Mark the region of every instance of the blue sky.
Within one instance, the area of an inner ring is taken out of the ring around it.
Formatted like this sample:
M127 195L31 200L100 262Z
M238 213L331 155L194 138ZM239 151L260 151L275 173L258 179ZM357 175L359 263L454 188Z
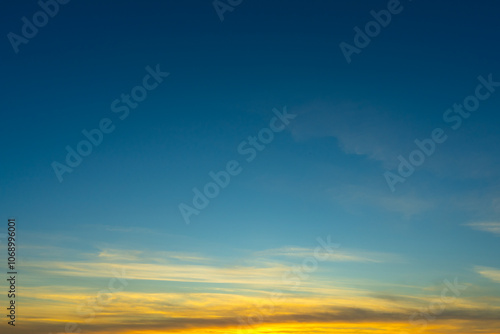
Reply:
M479 76L500 82L497 3L400 1L403 8L348 65L339 47L340 42L353 43L355 25L363 28L372 18L369 13L387 8L387 2L273 1L244 1L220 20L210 1L147 1L106 2L96 5L74 0L60 7L58 13L15 53L7 37L1 45L4 102L0 149L3 157L0 198L4 218L15 216L18 220L20 256L28 273L37 273L36 261L92 263L107 259L116 264L158 257L175 261L175 253L188 263L191 256L218 269L237 266L252 268L292 264L270 250L287 249L310 249L316 247L316 238L330 236L353 261L334 261L319 266L318 281L347 282L373 292L390 283L386 291L402 293L397 284L422 287L439 285L443 279L459 278L471 285L474 296L495 295L489 307L498 307L500 206L498 158L500 87L455 131L442 119L445 111L475 92ZM230 159L239 161L243 170L187 225L178 209L180 203L192 204L194 186L201 189L210 179L208 172L223 170ZM413 140L429 138L434 128L442 128L449 138L392 193L383 175L385 171L397 172L399 154L407 158L416 147ZM60 183L51 165L55 161L64 163L67 144L73 148L83 139L82 130L96 129L103 118L110 118L116 128ZM142 83L148 67L171 73L123 121L110 108L112 102ZM238 152L239 144L270 125L274 109L283 110L297 116L249 163ZM1 31L21 34L22 16L30 17L41 8L35 1L2 4ZM31 276L24 278L30 287L68 281L62 273L44 272L40 282ZM188 291L193 288L184 277L156 288ZM68 283L89 288L101 285L96 277ZM133 286L138 292L145 288L147 279L136 277Z

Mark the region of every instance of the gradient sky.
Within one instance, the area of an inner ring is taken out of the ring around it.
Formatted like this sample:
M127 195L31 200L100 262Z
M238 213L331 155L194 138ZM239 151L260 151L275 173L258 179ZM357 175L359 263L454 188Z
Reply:
M387 9L388 1L243 1L220 19L211 1L107 1L96 4L73 0L66 4L16 53L7 37L10 32L20 35L24 16L30 20L40 8L36 1L2 1L0 27L5 37L0 44L3 102L0 138L2 155L0 204L5 234L7 218L17 217L19 274L18 325L14 330L2 320L1 333L67 333L66 324L73 321L83 333L107 334L210 333L364 334L423 333L500 333L500 158L499 154L500 86L456 129L442 118L445 111L474 93L480 76L500 82L499 5L496 1L460 2L401 1L402 10L348 64L338 44L354 44L355 29L374 19L369 12ZM208 173L222 171L230 160L239 161L242 171L187 224L178 209L181 202L192 206L193 188L202 189L211 179ZM441 128L448 137L393 193L383 173L397 173L400 155L407 159L416 146L414 141L429 138L434 129ZM54 161L65 163L67 145L74 149L85 138L81 131L96 129L103 118L110 118L116 128L60 182L52 167ZM148 66L170 73L123 121L111 108L112 102L142 83ZM238 151L239 144L260 133L283 108L296 117L249 163ZM303 279L283 280L283 274L314 256L314 249L329 237L340 246ZM433 319L413 315L438 302L447 283L456 281L466 288ZM103 303L90 306L99 291L108 288L114 270L123 273L126 286ZM260 305L269 305L274 289L283 292L272 310L258 311ZM256 312L264 319L241 329ZM4 292L0 298L2 308L8 302Z

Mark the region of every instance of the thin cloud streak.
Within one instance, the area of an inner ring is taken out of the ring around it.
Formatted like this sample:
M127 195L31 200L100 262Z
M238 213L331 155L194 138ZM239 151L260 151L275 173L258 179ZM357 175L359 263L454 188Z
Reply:
M464 224L476 230L492 233L500 236L500 222L475 222L477 223L474 223Z

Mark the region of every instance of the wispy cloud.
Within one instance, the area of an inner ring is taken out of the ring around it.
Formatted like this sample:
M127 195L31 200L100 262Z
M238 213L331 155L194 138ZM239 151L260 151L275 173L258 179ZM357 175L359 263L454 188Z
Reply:
M195 262L206 263L210 261L210 259L194 253L176 252L160 251L154 252L148 251L146 256L145 251L121 249L103 249L98 255L99 258L116 263L123 261L130 261L141 262L145 257L149 258L150 262L161 263L165 263L175 261Z
M273 311L266 314L266 322L256 327L256 334L271 328L275 331L302 334L310 332L323 333L333 333L344 327L349 332L375 333L374 328L378 328L380 333L392 333L411 328L408 322L408 316L436 299L436 291L421 293L417 296L410 294L407 287L397 287L389 282L383 289L391 288L391 294L383 294L380 286L373 288L368 281L342 281L327 275L306 279L297 291L289 291L290 285L282 282L282 275L289 267L278 261L280 257L293 260L311 255L311 248L290 246L257 252L260 256L277 261L271 265L231 266L220 266L220 261L216 258L203 265L189 262L196 254L178 253L174 261L159 262L162 259L151 259L150 254L135 250L104 249L94 255L90 262L50 261L25 262L24 267L39 276L64 279L71 284L63 287L49 286L26 287L24 295L31 300L28 312L38 316L27 319L27 328L38 326L53 332L61 331L61 324L65 321L80 322L86 332L101 333L161 333L166 331L176 333L195 333L208 332L216 334L235 332L239 325L238 318L247 316L263 305L269 307L271 290L277 288L283 292L283 298L273 303ZM481 321L491 327L497 319L498 310L490 307L496 300L479 303L482 297L475 302L462 297L442 314L434 326L443 328L453 321ZM111 300L91 323L81 323L85 319L75 312L82 303L88 308L88 299L107 286L111 268L124 269L126 278L130 283L126 291L114 293ZM391 260L393 255L355 250L343 250L334 261L367 262L381 262ZM477 273L500 283L500 269L477 267ZM131 320L137 313L147 317L148 322ZM133 281L150 281L147 286L134 284ZM51 318L55 311L58 315L58 319ZM419 290L425 287L411 287Z
M500 283L500 269L493 268L489 267L483 267L479 266L475 268L476 272L485 277L495 282Z
M477 222L473 223L465 224L465 225L477 230L492 233L498 235L500 235L500 222Z
M340 204L349 209L355 211L359 210L359 205L364 205L380 209L385 211L399 213L408 218L420 213L430 210L436 205L429 197L425 198L421 196L413 194L394 194L389 192L384 189L362 185L346 185L346 186L330 188L327 192L335 202Z
M408 127L408 122L404 120L398 121L394 119L398 117L390 117L376 108L366 106L360 103L347 102L341 103L336 103L321 101L317 101L298 109L297 113L301 114L301 122L292 126L292 133L297 140L305 140L312 137L336 137L340 147L346 154L364 155L371 159L377 160L387 164L393 164L401 146L394 143L411 143L412 137L412 128Z
M269 300L261 297L247 297L231 294L219 294L133 293L118 293L114 300L96 320L89 324L84 324L86 331L97 333L163 333L167 331L177 333L234 333L239 324L237 316L245 317L256 310L257 304L269 308ZM361 296L357 298L338 301L330 296L288 296L284 302L275 303L263 323L254 327L256 333L267 333L272 327L272 332L279 332L303 334L312 332L319 333L398 333L403 329L417 331L408 321L408 316L418 309L402 302L396 303L387 303L380 299L376 300ZM472 325L480 323L487 328L494 328L498 323L498 310L489 308L450 307L439 316L439 320L434 324L435 328L446 329L450 324L459 321L467 321ZM66 319L78 322L79 318L61 309ZM148 322L134 320L137 314L148 315ZM35 324L41 319L31 319L27 325ZM50 316L40 307L41 315ZM84 296L77 296L77 301L85 300ZM456 329L454 333L469 333ZM63 296L51 296L58 299Z
M399 255L385 253L356 250L336 250L334 253L329 255L326 261L333 262L351 262L378 263L400 261ZM257 257L264 257L268 258L273 257L303 258L312 257L314 256L314 248L294 247L281 247L283 248L272 249L256 252L253 254Z

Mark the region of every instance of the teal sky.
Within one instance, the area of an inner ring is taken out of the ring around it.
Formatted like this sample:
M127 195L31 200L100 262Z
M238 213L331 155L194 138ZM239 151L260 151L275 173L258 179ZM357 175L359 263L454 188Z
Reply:
M339 45L342 41L354 45L354 26L363 27L371 19L370 10L387 9L387 2L273 1L244 1L220 21L210 1L127 1L94 5L75 0L61 6L57 15L15 53L7 38L0 44L3 97L1 132L0 202L4 218L17 217L19 234L19 258L27 264L45 260L83 263L96 256L111 253L118 264L126 260L115 255L141 251L144 257L169 257L175 254L212 259L214 267L263 265L269 261L289 261L269 250L316 247L316 238L330 236L341 245L340 253L364 259L323 264L320 273L326 279L365 284L372 291L385 292L379 283L424 286L455 278L482 286L498 298L500 215L499 126L500 86L455 130L442 118L445 111L474 93L481 76L500 83L497 2L454 2L402 1L403 10L347 64ZM239 161L242 171L186 225L178 207L181 202L192 206L193 188L202 189L211 179L208 173L222 171L230 160ZM397 173L400 155L407 159L419 140L428 139L435 128L441 128L448 137L405 181L390 189L383 174L388 171ZM60 183L52 165L54 161L65 164L67 145L75 149L84 136L81 131L95 129L103 118L109 118L115 127ZM112 102L144 81L146 66L170 73L123 121L111 108ZM285 109L296 117L249 163L238 151L239 144L269 127L274 107L281 112ZM23 16L30 16L40 8L33 0L14 4L2 3L1 31L20 34ZM54 284L49 274L39 278L25 277L26 285ZM170 281L168 288L182 290L188 282ZM494 275L480 274L485 267L494 270ZM83 287L97 284L81 281Z

